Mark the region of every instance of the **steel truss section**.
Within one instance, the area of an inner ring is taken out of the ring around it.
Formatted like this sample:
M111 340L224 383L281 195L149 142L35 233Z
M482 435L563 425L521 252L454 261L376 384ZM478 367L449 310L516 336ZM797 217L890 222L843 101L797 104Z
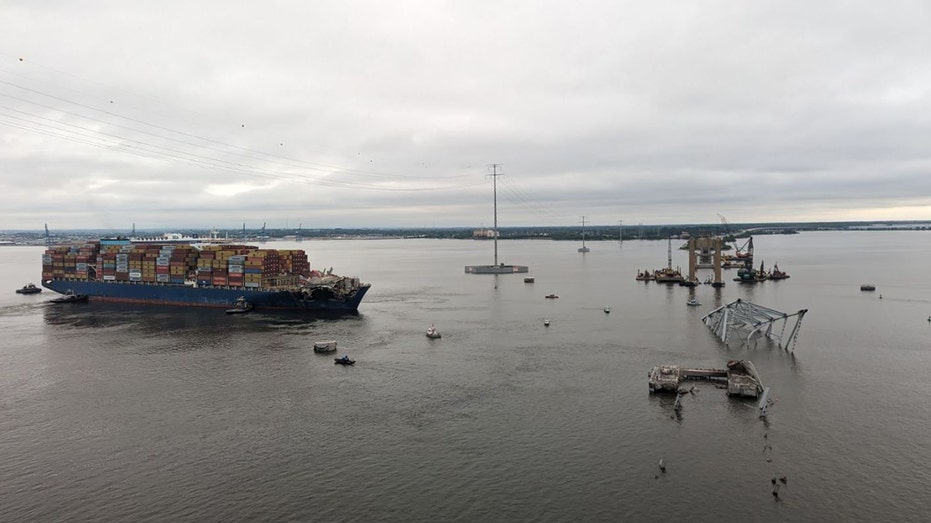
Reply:
M743 337L748 344L753 337L764 336L776 342L782 349L794 351L800 327L807 310L806 308L790 314L737 299L710 312L702 318L703 323L711 329L714 334L726 344L735 336ZM786 337L786 330L788 325L794 317L794 322Z

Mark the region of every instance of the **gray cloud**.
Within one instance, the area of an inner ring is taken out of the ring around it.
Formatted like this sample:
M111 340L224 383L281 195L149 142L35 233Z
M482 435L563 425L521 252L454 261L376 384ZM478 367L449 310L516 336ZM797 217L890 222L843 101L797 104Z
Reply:
M930 219L931 70L927 66L929 6L922 2L706 2L692 5L679 2L385 2L365 1L255 4L168 1L144 6L102 1L89 3L47 2L7 6L0 38L0 186L12 203L0 211L3 228L76 227L235 227L242 223L315 227L356 226L488 225L491 221L489 162L503 163L506 176L498 181L501 224L575 224L583 213L595 224L714 222L719 211L733 221Z

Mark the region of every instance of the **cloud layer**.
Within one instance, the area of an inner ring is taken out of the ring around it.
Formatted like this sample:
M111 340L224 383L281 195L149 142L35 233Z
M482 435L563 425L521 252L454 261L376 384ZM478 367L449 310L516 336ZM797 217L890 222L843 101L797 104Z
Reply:
M501 163L505 176L497 178L499 222L508 225L572 225L583 215L594 224L714 222L719 212L735 222L931 218L931 70L928 66L930 8L923 2L611 2L372 1L240 3L167 1L140 5L123 2L30 2L6 8L0 39L0 185L10 203L0 210L3 228L80 227L235 227L242 223L314 227L475 226L492 222L490 163Z

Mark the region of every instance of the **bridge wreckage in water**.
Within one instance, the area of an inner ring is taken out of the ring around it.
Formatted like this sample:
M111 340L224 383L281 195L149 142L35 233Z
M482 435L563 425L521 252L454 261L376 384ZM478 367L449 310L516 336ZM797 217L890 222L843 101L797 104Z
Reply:
M680 385L682 381L691 380L699 380L726 383L727 394L731 396L758 397L764 390L761 377L750 360L733 360L727 362L727 369L684 368L677 365L665 365L653 367L649 373L649 392L654 393L666 392L681 393Z
M744 338L748 344L754 337L764 336L776 342L780 347L788 351L794 351L802 321L808 310L804 309L794 313L786 313L738 299L710 312L702 318L703 323L710 328L721 341L727 344L729 340L736 336ZM786 335L786 329L794 318L794 322Z

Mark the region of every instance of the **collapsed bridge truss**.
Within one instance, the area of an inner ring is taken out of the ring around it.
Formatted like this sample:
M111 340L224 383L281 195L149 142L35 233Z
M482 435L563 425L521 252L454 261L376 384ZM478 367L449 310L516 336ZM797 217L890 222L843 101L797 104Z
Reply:
M712 311L702 318L703 323L711 329L725 344L735 336L745 337L747 344L753 337L764 336L777 342L780 347L786 350L794 351L802 321L808 309L803 309L791 314L779 311L738 299ZM794 317L794 322L786 338L785 334L788 325Z

